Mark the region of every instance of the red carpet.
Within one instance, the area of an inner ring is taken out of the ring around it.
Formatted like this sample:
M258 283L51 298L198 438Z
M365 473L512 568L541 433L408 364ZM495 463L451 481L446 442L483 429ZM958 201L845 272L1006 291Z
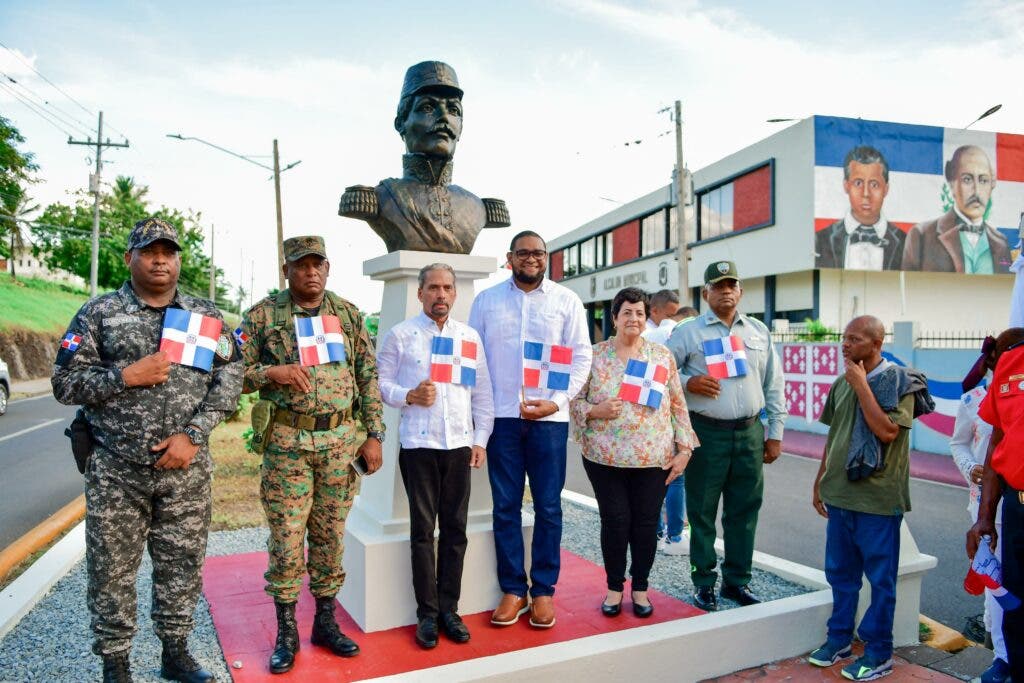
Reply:
M361 655L343 660L308 642L314 610L314 600L305 588L296 608L302 642L294 670L284 675L271 675L266 666L277 633L273 603L263 590L267 557L264 552L206 558L204 573L204 590L225 657L235 681L355 681L432 667L600 634L703 614L692 605L651 590L650 597L657 610L650 619L633 617L627 595L622 614L609 620L598 609L606 590L603 568L563 550L561 573L556 596L557 622L553 629L541 630L530 627L526 615L514 627L496 628L489 625L490 612L462 616L472 633L472 641L460 646L442 637L435 650L422 651L414 642L414 625L364 635L339 604L336 612L343 631L359 643ZM241 670L230 666L241 660Z

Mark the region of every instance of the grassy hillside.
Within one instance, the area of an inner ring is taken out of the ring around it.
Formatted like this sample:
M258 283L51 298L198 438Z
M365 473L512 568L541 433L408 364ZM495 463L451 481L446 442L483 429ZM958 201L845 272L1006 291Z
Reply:
M8 274L0 274L0 330L9 330L20 329L32 331L62 333L77 310L88 298L88 292L68 286L31 278L20 278L16 281L12 280Z

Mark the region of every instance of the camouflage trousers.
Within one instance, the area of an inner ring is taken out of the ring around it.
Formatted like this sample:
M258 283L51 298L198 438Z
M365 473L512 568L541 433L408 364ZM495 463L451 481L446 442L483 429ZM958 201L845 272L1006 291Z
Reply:
M264 453L261 481L261 499L270 530L268 543L269 567L265 574L266 592L280 602L295 602L298 598L304 574L309 571L311 593L316 597L334 597L344 582L345 574L342 563L345 520L359 489L359 477L350 465L358 445L354 444L326 451L284 450L269 442ZM308 562L303 546L308 535Z
M93 653L105 655L129 650L136 627L136 581L143 550L148 545L153 567L151 612L156 634L162 639L186 638L193 629L193 615L201 590L201 572L204 561L211 515L210 460L206 448L202 449L188 469L158 471L151 466L131 463L97 446L85 475L86 517L87 602L94 636Z

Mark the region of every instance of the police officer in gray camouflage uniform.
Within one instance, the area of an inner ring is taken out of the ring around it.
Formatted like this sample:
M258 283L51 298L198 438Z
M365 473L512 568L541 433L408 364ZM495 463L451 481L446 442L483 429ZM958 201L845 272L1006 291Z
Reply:
M212 680L213 676L193 659L187 649L187 639L193 627L193 613L198 600L211 512L210 474L212 467L207 441L212 429L238 405L243 369L238 352L222 322L210 372L170 361L160 346L165 310L170 307L222 319L213 303L177 291L181 248L175 228L163 220L150 218L134 225L124 257L132 276L119 290L89 300L75 315L58 352L52 382L55 397L64 404L82 404L96 444L85 474L88 593L87 598L95 640L92 650L103 657L104 681L132 681L128 657L136 625L136 577L144 546L148 543L153 565L152 616L155 630L163 643L161 676L188 683Z

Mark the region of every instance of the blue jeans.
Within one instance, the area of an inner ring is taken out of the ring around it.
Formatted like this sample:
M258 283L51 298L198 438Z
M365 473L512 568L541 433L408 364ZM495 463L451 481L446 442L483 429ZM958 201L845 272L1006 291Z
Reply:
M525 420L520 418L497 418L488 445L488 469L493 501L493 525L499 585L504 593L525 596L528 588L526 572L521 512L526 476L529 477L535 515L529 590L533 597L553 595L560 568L560 545L562 526L561 492L565 484L568 423Z
M882 515L852 511L827 505L829 515L826 533L825 574L833 592L833 611L827 625L829 642L844 645L852 641L862 575L866 576L871 588L871 602L860 623L858 630L860 637L865 643L865 654L877 662L892 657L893 647L893 631L902 515Z
M685 472L667 486L663 510L659 515L657 532L659 537L664 536L667 519L667 537L675 542L680 539L684 528L685 494L684 484L685 478Z

